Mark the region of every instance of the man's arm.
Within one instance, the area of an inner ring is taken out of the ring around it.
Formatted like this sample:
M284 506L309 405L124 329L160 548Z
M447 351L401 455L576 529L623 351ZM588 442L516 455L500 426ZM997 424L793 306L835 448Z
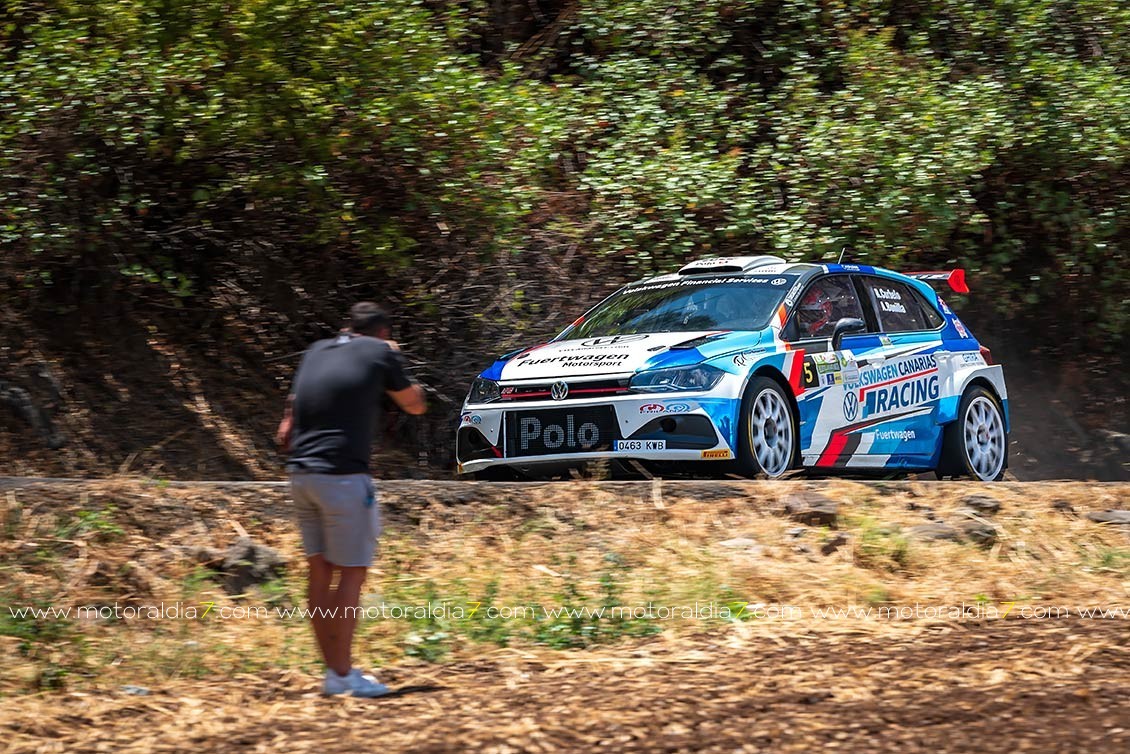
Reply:
M412 415L421 415L427 412L427 408L424 390L419 384L411 384L408 388L396 391L389 390L388 394L401 410Z
M276 441L279 448L282 452L289 452L293 428L293 415L292 406L294 399L294 395L290 394L287 399L282 419L278 427L276 435Z
M421 386L411 380L404 366L403 355L397 342L386 338L385 343L389 346L391 353L386 391L388 395L402 411L411 415L423 415L427 410L425 392Z

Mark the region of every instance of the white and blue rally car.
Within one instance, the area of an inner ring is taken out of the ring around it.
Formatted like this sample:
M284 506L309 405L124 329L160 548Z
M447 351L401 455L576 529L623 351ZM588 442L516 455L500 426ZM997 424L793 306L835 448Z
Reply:
M642 465L650 471L720 470L754 476L779 477L795 468L936 471L939 476L965 476L987 481L1001 479L1007 465L1008 401L1003 372L928 282L943 282L966 293L963 271L900 274L860 264L792 264L774 256L701 259L669 274L632 283L608 297L548 343L506 354L475 378L462 411L455 445L459 471L489 478L503 470L523 476L551 475L602 458Z

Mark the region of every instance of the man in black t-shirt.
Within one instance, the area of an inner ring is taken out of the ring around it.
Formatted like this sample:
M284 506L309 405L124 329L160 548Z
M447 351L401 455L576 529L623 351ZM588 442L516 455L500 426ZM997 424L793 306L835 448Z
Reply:
M385 394L408 414L423 414L426 410L423 390L408 377L398 345L391 339L388 318L375 304L364 302L351 307L349 328L333 338L316 342L307 350L297 370L277 439L282 448L289 451L288 466L297 519L309 565L308 602L316 638L327 666L323 693L372 697L389 693L387 688L352 666L351 647L362 584L374 556L381 523L375 488L368 469L373 435ZM337 575L337 588L331 588Z

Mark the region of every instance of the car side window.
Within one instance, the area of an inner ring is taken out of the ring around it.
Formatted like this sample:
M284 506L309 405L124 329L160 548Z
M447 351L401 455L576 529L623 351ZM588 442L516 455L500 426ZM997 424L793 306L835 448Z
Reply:
M834 275L817 280L802 295L794 310L795 332L799 339L831 337L836 323L839 319L846 318L864 319L863 311L850 277L846 275Z
M864 285L877 313L881 331L887 333L911 332L934 329L942 324L941 316L907 285L896 281L867 276L864 280Z

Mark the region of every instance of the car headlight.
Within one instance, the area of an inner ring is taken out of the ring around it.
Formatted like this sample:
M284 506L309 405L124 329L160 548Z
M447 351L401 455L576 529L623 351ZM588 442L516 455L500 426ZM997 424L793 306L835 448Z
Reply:
M478 377L473 382L468 395L467 401L472 404L487 403L500 399L500 389L498 383L492 380Z
M727 374L718 368L707 365L697 365L695 366L652 370L639 373L632 377L629 385L631 389L646 392L685 391L694 390L710 390Z

